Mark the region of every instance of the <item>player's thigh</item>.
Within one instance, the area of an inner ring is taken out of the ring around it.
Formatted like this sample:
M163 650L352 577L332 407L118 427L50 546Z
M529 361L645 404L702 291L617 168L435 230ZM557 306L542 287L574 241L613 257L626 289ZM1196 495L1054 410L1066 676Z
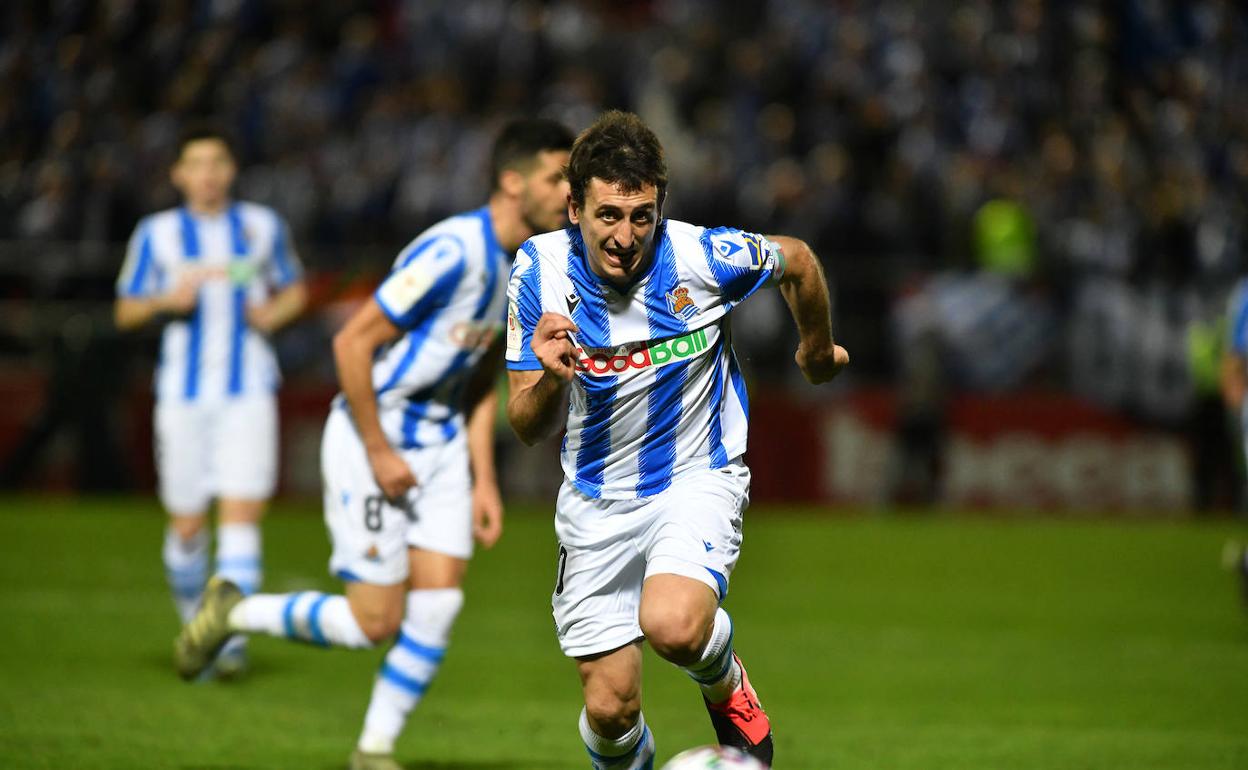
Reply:
M460 587L467 569L468 560L421 548L409 548L409 588L413 590L423 590Z
M348 417L342 409L334 408L328 417L322 441L321 458L324 499L324 519L332 541L330 572L343 580L383 586L406 584L408 576L407 529L410 523L408 506L391 504L377 487L365 450Z
M727 596L730 577L740 553L744 512L748 504L750 472L742 463L735 463L720 469L709 469L685 475L654 500L659 512L652 518L644 539L647 578L661 574L679 575L706 584L721 601Z
M634 501L606 501L589 499L566 483L557 502L556 530L559 540L552 606L558 639L565 655L578 658L600 654L620 648L640 638L642 634L638 621L641 587L645 566L636 538L639 521L647 515L645 504Z
M591 719L599 725L617 724L626 729L635 723L641 704L642 655L640 641L633 641L619 648L595 655L577 658L577 667L581 680L585 705Z
M412 470L418 484L409 494L410 506L406 542L410 548L441 555L466 562L473 554L471 480L466 440L462 433L444 446L402 451L401 455ZM437 560L430 565L430 570L450 563Z
M212 490L210 479L214 436L204 423L201 411L195 403L161 402L155 406L153 427L155 458L158 475L159 496L163 505L173 517L201 518L211 502Z
M214 448L215 486L218 497L247 501L264 501L272 496L276 484L278 429L277 405L275 397L265 396L228 401L218 408L217 438Z

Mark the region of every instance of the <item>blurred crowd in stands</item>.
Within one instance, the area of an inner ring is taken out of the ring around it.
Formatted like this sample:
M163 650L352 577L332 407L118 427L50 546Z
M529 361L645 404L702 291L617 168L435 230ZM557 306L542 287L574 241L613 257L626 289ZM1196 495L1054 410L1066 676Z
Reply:
M124 241L140 214L175 203L166 178L173 139L188 116L213 116L236 135L242 166L238 195L272 204L287 216L309 264L324 271L351 268L361 246L397 247L432 221L483 200L486 150L501 121L520 113L557 117L579 131L605 106L637 110L666 144L673 183L667 215L706 224L727 224L806 237L821 255L837 290L837 322L860 379L904 381L915 411L934 410L949 389L993 391L1034 385L1063 387L1159 424L1182 425L1212 387L1225 293L1244 265L1248 193L1248 9L1230 0L1000 0L769 0L654 0L618 4L594 0L382 0L312 4L286 0L58 0L6 5L0 16L0 239L35 241ZM781 309L759 302L741 339L759 372L789 372L786 328Z

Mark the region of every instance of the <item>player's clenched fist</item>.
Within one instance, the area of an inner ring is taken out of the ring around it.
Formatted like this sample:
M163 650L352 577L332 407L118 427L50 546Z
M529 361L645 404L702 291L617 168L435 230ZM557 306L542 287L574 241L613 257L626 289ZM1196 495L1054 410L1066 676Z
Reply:
M812 384L819 384L829 381L839 373L849 362L849 355L845 348L838 345L833 344L830 350L825 348L817 352L812 352L802 343L795 354L795 359L805 378Z
M571 335L579 330L569 317L547 311L540 318L532 336L531 347L543 368L565 381L570 381L575 374L576 350Z
M203 280L201 275L189 272L180 277L172 290L165 295L163 299L165 311L180 316L189 314L193 311L198 301L198 292Z
M392 501L402 500L408 490L418 483L408 464L389 446L369 451L368 456L375 480L386 498Z

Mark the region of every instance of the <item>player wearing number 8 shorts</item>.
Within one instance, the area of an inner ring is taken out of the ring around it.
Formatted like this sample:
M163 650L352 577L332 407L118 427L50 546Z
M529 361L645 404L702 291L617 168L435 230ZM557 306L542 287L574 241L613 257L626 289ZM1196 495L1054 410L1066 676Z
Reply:
M503 509L495 477L492 442L497 403L493 388L501 364L509 255L532 234L557 228L565 221L567 188L563 170L573 136L563 126L543 119L510 123L500 134L493 151L493 190L488 205L433 225L402 251L386 281L335 337L334 352L342 393L331 408L322 443L325 517L333 542L330 571L346 582L345 596L310 592L242 598L231 584L211 582L204 607L179 638L174 655L182 676L194 676L231 633L265 633L319 644L363 648L398 635L377 676L351 768L391 770L398 767L392 756L398 734L439 667L463 599L460 586L475 539L489 548L501 534Z

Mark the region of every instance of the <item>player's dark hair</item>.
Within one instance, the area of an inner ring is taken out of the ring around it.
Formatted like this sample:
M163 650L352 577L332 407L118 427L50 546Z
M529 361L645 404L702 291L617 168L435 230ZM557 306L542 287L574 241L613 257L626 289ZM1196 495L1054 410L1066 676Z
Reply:
M491 159L492 188L497 190L502 173L508 170L527 171L536 161L536 156L543 151L558 151L571 149L574 137L570 130L560 123L546 119L519 119L505 125L494 144Z
M203 121L187 124L179 134L176 147L175 161L180 158L188 145L196 141L209 140L216 140L224 144L232 158L237 159L234 141L227 131L214 123Z
M647 184L653 184L658 189L658 201L662 202L667 186L667 169L661 144L651 129L636 114L614 110L605 113L592 125L578 136L572 148L567 172L573 203L583 207L587 188L592 177L617 186L625 193L637 192Z

